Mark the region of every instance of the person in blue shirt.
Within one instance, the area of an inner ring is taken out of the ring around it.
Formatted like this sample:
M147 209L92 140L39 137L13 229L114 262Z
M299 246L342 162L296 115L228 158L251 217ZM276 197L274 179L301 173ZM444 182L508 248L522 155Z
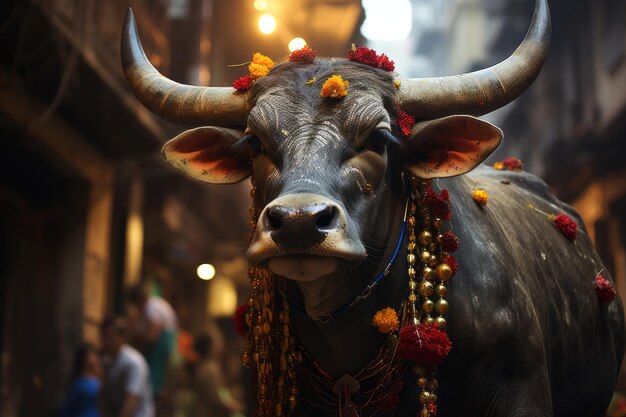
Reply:
M73 380L67 395L62 405L59 410L59 417L100 417L101 415L99 408L99 399L101 384L102 368L99 354L95 348L89 345L85 345L76 352L74 359L74 367Z

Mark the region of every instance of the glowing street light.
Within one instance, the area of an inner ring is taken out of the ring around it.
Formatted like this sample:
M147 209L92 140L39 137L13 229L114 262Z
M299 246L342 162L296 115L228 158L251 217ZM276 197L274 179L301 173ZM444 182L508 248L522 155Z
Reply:
M215 276L216 272L215 267L211 264L209 264L205 263L198 266L196 271L199 278L203 280L209 280L213 278Z
M259 29L262 33L267 35L273 33L276 27L276 20L274 16L270 14L265 14L259 17L258 24Z
M297 37L291 40L288 45L288 48L290 52L301 49L306 46L306 42L303 38Z

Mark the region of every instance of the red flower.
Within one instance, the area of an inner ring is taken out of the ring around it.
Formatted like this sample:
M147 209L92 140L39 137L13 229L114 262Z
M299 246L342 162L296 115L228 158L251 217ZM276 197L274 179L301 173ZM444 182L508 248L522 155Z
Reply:
M436 403L432 402L430 402L427 406L428 409L430 413L430 416L435 417L437 414L437 407Z
M432 214L444 220L450 220L452 216L451 209L451 204L449 200L449 194L446 189L442 190L439 195L430 187L426 187L423 199L423 204L430 210Z
M361 47L357 48L353 48L348 51L348 60L358 62L377 68L378 66L378 58L375 50L370 49L366 47Z
M253 79L250 75L246 75L246 76L241 77L234 81L232 85L232 87L236 89L239 92L245 92L251 88L253 83Z
M594 284L595 289L597 297L600 302L605 303L613 301L616 297L617 293L611 282L606 279L602 275L598 274L595 279Z
M248 310L248 306L244 303L238 307L232 319L233 319L234 330L242 337L245 337L249 330L249 328L246 322L246 315Z
M378 68L382 69L382 70L390 72L395 70L395 64L392 60L388 59L390 58L384 54L380 54L378 57Z
M414 117L398 108L397 111L397 122L400 129L403 135L407 138L411 133L413 127L416 121Z
M366 47L362 47L356 48L354 47L348 51L348 58L350 61L359 62L372 67L381 69L389 72L394 70L395 66L394 62L389 59L385 54L378 55L375 50Z
M454 252L458 250L459 246L459 239L453 232L449 231L448 231L443 234L442 250L446 252Z
M450 255L449 255L446 260L445 263L449 265L452 270L452 275L454 275L457 273L458 269L458 264L454 256ZM457 244L458 246L458 241Z
M521 160L515 157L506 157L502 162L504 169L509 170L522 170L523 168L523 164Z
M451 342L446 334L440 330L435 326L421 324L419 325L407 325L401 329L398 347L399 354L405 359L418 363L425 364L437 364L447 356L451 349Z
M291 62L297 62L312 63L316 56L317 52L307 46L305 46L302 48L294 51L289 55L288 60Z
M565 214L562 213L557 215L554 219L554 224L565 237L572 241L576 239L577 231L577 224L572 218Z

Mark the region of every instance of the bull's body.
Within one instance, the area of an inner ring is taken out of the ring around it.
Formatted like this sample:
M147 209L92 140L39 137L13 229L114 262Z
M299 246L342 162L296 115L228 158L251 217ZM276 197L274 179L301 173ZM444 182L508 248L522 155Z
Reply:
M448 332L453 343L453 351L440 368L440 416L496 417L507 416L602 416L610 400L623 354L625 338L622 305L618 300L608 304L599 303L594 290L594 277L604 268L593 248L580 219L573 209L555 198L539 178L524 172L500 171L484 166L465 176L438 181L437 185L450 191L453 208L452 228L462 241L457 255L459 270L451 282ZM382 284L365 304L332 324L317 324L301 318L297 320L299 337L309 352L336 376L355 373L375 355L384 339L372 328L369 319L380 307L400 305L406 281L406 262L399 262ZM580 230L575 242L567 240L545 216L530 208L529 203L547 213L567 213L577 220ZM387 259L397 240L404 195L391 198L389 233L383 259ZM393 416L414 416L417 410L414 376L410 374L405 383L401 404ZM361 289L382 265L368 270L347 272L346 282L358 281ZM475 186L489 191L489 204L483 209L470 197ZM303 405L302 416L325 416L319 408Z
M376 378L333 391L334 381L346 374L357 376L380 351L385 339L370 323L375 312L387 306L399 308L407 296L407 232L398 246L410 177L432 179L434 189L448 188L452 203L452 221L445 226L460 237L459 270L449 283L447 330L454 349L439 367L439 384L437 404L440 417L602 416L612 394L624 349L624 324L621 302L599 303L593 287L597 273L610 277L595 253L578 215L551 195L544 183L526 172L505 172L478 166L499 144L503 133L493 125L461 113L481 115L510 102L535 80L546 54L551 28L546 0L538 0L529 33L512 57L493 67L473 73L436 79L410 79L343 58L281 63L243 95L231 89L182 86L160 75L149 63L139 44L131 13L126 23L122 49L126 77L142 102L157 114L174 121L208 127L186 131L166 144L163 151L169 162L195 179L212 183L234 183L253 175L256 230L247 254L251 263L266 266L274 273L272 281L253 277L248 345L257 350L245 359L259 371L261 384L257 404L267 404L266 394L290 377L290 392L276 396L257 415L270 416L273 411L294 408L293 416L337 416L342 402L353 401L361 416L415 416L418 411L416 379L408 366L399 406L378 415L377 408L359 403L359 394L380 391ZM292 314L283 331L269 325L267 310L275 307L269 294L278 286L299 314ZM580 230L575 242L565 238L544 213L566 213L575 218ZM337 98L321 98L322 83L336 73L349 81L349 95ZM292 331L307 354L298 373L286 370L287 351L295 345L285 334ZM354 302L384 269L398 247L400 255L380 284L359 302ZM419 119L405 138L399 130L399 108ZM476 186L489 192L488 206L481 208L471 197ZM345 312L331 321L316 321L335 311ZM434 417L425 407L419 414ZM272 337L285 338L280 346ZM433 258L431 267L444 261ZM313 388L311 380L324 381Z

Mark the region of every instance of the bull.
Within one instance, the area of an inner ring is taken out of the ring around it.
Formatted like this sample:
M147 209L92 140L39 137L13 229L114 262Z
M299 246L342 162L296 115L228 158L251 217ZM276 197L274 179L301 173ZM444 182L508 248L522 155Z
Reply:
M160 117L184 125L201 126L183 133L164 145L163 153L168 162L196 180L217 184L237 183L251 176L254 181L255 230L247 254L250 263L271 270L271 284L286 304L289 320L284 321L305 355L291 377L295 381L290 412L299 416L415 416L595 416L602 416L611 398L624 350L624 319L620 299L607 304L599 303L592 283L600 272L610 280L575 210L553 197L545 183L527 172L497 170L480 164L501 142L502 130L477 118L514 100L536 79L547 53L551 28L547 0L538 0L527 36L511 57L492 67L463 75L413 79L343 59L315 59L314 63L284 62L245 93L236 93L233 88L187 86L169 80L157 72L143 53L131 11L127 16L122 39L122 62L128 83L141 102ZM399 402L384 410L364 400L365 394L377 391L383 384L358 378L390 339L370 325L372 315L385 306L401 306L406 296L407 266L402 255L409 236L405 220L411 180L429 180L433 190L449 190L453 216L449 226L460 239L458 271L449 284L447 332L455 347L438 368L438 410L424 408L410 365L395 375L405 383L392 385L399 391ZM339 101L319 97L321 82L333 74L340 74L350 82L350 94ZM568 213L580 228L575 242L566 239L541 213ZM407 138L399 139L397 118L400 110L418 119ZM489 203L484 209L468 197L477 184L489 191ZM289 414L279 403L274 409L256 415ZM257 386L261 400L273 387ZM257 364L273 353L261 351ZM271 372L257 365L256 374Z

